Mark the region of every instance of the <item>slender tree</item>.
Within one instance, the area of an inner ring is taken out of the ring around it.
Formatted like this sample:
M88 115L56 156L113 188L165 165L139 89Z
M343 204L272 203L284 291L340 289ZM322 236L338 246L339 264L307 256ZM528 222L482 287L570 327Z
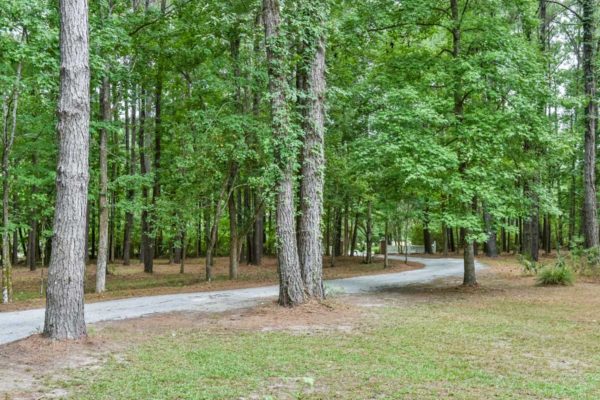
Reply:
M98 252L96 272L96 293L101 293L105 291L106 287L106 279L109 245L109 217L108 194L108 130L106 125L110 120L110 85L108 76L103 76L100 91L100 112L102 121L104 124L100 130L100 171L99 194L99 235Z
M595 0L582 0L583 12L583 58L584 92L586 97L585 114L585 129L583 170L584 174L583 229L585 244L587 248L597 247L600 243L599 238L599 229L597 217L597 202L595 181L596 177L596 124L597 116L595 62L596 45L595 38L596 27L595 12L597 6Z

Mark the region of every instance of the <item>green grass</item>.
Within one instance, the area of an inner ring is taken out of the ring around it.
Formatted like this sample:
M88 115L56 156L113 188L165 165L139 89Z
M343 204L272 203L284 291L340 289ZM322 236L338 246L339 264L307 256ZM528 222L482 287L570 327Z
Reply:
M253 398L344 399L384 398L389 399L433 399L449 397L460 399L600 399L600 331L597 324L576 319L577 305L558 304L552 308L543 302L505 299L493 301L456 301L398 308L392 307L377 310L353 333L225 332L221 331L181 332L177 335L157 338L130 351L124 361L111 360L99 370L75 373L74 378L63 384L70 387L76 399L220 399Z

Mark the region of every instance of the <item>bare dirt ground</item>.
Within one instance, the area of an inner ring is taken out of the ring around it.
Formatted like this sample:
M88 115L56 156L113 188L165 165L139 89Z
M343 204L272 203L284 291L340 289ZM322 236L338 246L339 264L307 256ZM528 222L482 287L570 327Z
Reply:
M35 336L8 345L0 346L0 366L3 366L0 382L0 400L63 398L67 393L63 390L47 391L48 379L55 381L67 376L68 369L97 368L110 358L118 358L129 349L161 335L177 336L189 331L200 330L215 333L237 331L283 331L305 333L324 331L337 331L347 333L363 328L373 320L372 308L388 306L409 307L425 303L440 303L463 302L466 298L473 307L478 307L479 300L495 299L499 302L517 299L540 302L552 306L559 306L567 302L573 304L585 304L588 311L573 318L595 321L600 304L600 285L579 281L575 287L542 288L535 285L535 278L523 275L517 261L511 256L505 256L495 259L479 259L491 267L479 273L480 286L475 288L462 288L460 278L450 278L437 281L427 285L417 285L364 295L339 296L321 303L312 303L293 309L282 308L267 300L254 308L217 314L197 313L174 313L137 319L96 324L89 328L89 339L67 343L57 343Z
M169 264L168 260L156 260L154 274L143 273L143 265L138 263L127 266L113 264L110 269L112 273L107 276L107 292L100 294L94 293L95 285L95 265L88 265L86 271L86 303L123 298L168 294L213 291L265 286L278 283L276 261L275 257L265 257L262 266L240 265L239 278L233 281L228 279L228 258L220 257L215 259L213 270L214 278L211 282L206 282L204 272L204 259L191 259L186 262L185 273L181 274L179 265ZM324 279L347 278L357 276L400 272L422 268L421 264L413 262L407 264L397 260L390 260L390 267L384 270L381 260L369 265L363 264L361 257L337 257L335 267L329 267L330 263L327 256L324 261ZM21 310L44 307L45 299L40 294L41 270L31 272L26 268L15 268L13 277L14 283L15 302L10 304L0 304L0 312Z

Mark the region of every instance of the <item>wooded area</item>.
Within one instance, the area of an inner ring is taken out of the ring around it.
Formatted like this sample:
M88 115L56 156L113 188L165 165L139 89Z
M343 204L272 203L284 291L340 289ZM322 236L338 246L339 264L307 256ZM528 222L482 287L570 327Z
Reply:
M423 245L425 253L464 255L464 286L476 286L475 258L480 252L492 258L501 253L521 254L529 263L537 261L540 253L580 251L597 265L600 247L596 182L599 46L597 0L372 0L368 1L268 0L191 1L187 0L98 0L62 0L3 0L0 4L0 94L2 105L2 302L13 301L12 269L22 263L32 270L48 266L45 334L58 340L86 335L83 317L83 282L86 262L97 264L96 292L105 292L109 265L141 260L145 273L153 274L156 259L167 258L185 270L186 257L205 257L205 280L213 280L213 258L229 255L229 279L236 279L244 264L261 265L263 255L277 256L281 306L293 306L325 297L322 265L335 265L336 257L361 255L368 264L379 247Z

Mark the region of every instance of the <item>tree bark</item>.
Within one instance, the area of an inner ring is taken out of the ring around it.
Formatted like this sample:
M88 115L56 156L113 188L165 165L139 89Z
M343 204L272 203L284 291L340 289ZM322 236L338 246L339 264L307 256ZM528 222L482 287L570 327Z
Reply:
M473 240L469 238L469 231L465 229L464 252L464 271L463 286L476 286L477 284L475 270L474 253Z
M55 339L78 339L86 335L86 329L84 317L84 272L85 228L89 175L88 169L89 147L89 80L88 27L88 9L86 0L59 0L61 20L60 32L61 73L58 113L59 152L56 185L56 200L51 258L48 273L48 282L44 332L45 336Z
M238 234L237 213L237 208L235 198L235 196L231 195L228 202L229 208L230 241L229 274L229 279L237 279L238 275L239 264L238 249L238 242L240 239Z
M595 180L596 146L596 121L597 117L596 90L594 38L595 38L596 23L594 14L596 7L594 0L583 0L583 59L584 89L587 102L584 115L585 121L584 156L583 164L584 174L584 187L583 222L584 244L586 248L599 247L599 230L597 218L597 204Z
M366 235L366 251L365 264L372 264L372 203L373 202L369 201L367 207Z
M285 37L280 34L280 6L278 0L263 0L263 20L265 31L265 37L269 82L269 90L271 97L272 128L274 140L276 144L275 157L280 173L277 192L276 228L278 247L278 266L280 282L279 304L285 306L294 306L304 302L305 298L297 247L296 232L293 180L295 153L293 143L294 139L290 126L288 106L286 102L286 94L288 90L287 78L285 68L285 54L286 50Z
M100 156L99 209L99 232L98 255L96 266L96 293L103 293L106 289L106 277L108 260L109 220L108 195L108 131L105 125L100 130ZM103 76L100 91L100 113L103 124L108 124L111 116L110 107L110 85L108 76Z
M321 299L326 295L323 286L323 234L321 230L321 225L323 217L323 197L325 154L325 93L326 89L325 72L325 39L320 35L316 40L315 51L307 78L307 110L304 123L304 142L302 162L302 211L300 219L300 239L298 244L300 261L305 290L309 297Z
M141 218L141 243L141 256L144 266L144 272L149 273L153 273L153 269L154 247L151 235L151 227L149 219L150 196L148 186L145 181L142 185L142 192L143 206ZM143 88L141 92L140 119L139 134L139 139L140 167L140 172L144 178L149 174L149 161L147 153L145 125L146 113L146 94Z

